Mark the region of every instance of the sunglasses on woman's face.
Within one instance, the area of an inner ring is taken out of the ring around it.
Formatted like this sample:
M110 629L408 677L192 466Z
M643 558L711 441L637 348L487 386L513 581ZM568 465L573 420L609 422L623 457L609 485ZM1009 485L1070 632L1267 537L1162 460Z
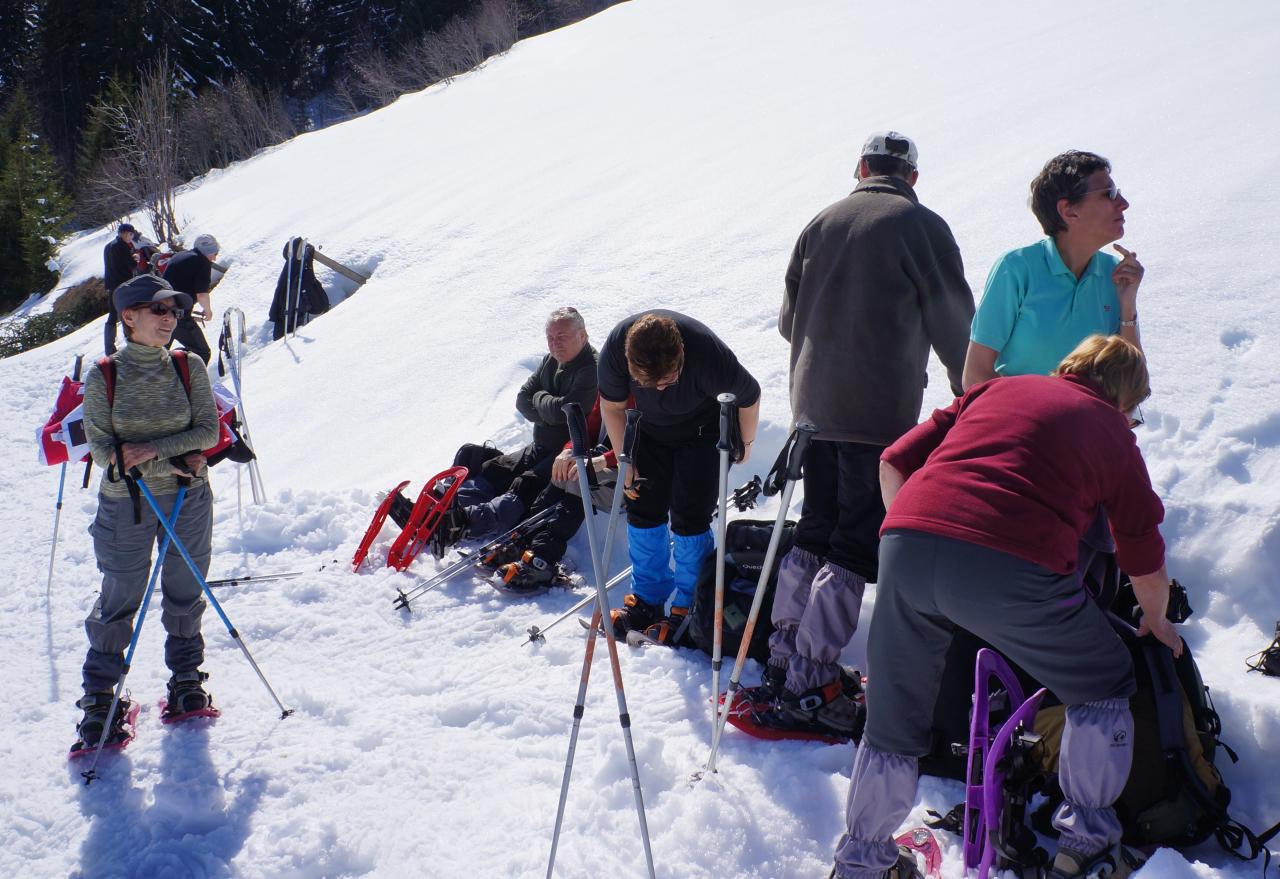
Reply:
M183 318L185 314L185 310L181 308L168 306L160 303L149 303L146 307L149 312L158 317L163 317L170 315L179 320Z

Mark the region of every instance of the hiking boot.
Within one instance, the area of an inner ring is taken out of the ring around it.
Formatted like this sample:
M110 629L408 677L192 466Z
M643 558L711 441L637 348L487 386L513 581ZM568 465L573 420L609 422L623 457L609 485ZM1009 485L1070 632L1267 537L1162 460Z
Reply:
M519 562L525 554L526 548L516 541L492 544L482 549L478 564L491 570L496 571L514 562Z
M839 669L839 674L845 694L850 698L856 700L860 698L864 691L862 680L862 674L858 669L841 665Z
M82 718L77 725L78 743L91 748L96 746L101 738L103 730L106 724L113 696L110 692L83 695L75 704L84 712ZM131 707L129 700L122 697L112 720L112 729L107 738L108 743L121 734L124 721Z
M685 607L679 607L673 606L669 614L659 619L646 627L643 632L645 638L657 644L675 647L685 642L689 618L689 609Z
M534 555L532 551L526 551L519 561L506 564L499 568L497 572L504 585L503 591L519 594L533 594L544 591L554 583L557 573L556 566Z
M212 698L202 685L210 676L200 670L175 673L169 680L164 716L173 716L206 710L212 707Z
M463 507L455 505L446 510L441 519L432 533L429 543L431 552L436 559L442 559L449 549L466 537L469 523L466 511Z
M1047 879L1110 879L1123 879L1141 867L1146 860L1138 852L1118 843L1116 846L1088 857L1066 848L1059 848L1052 863L1046 873Z
M755 720L757 725L789 732L814 734L836 738L851 739L859 738L866 721L865 705L846 694L841 677L823 686L798 694L785 690L769 709L759 713Z
M389 511L390 518L403 530L407 526L413 510L413 503L404 495L402 491L397 491L392 501Z
M611 620L616 637L625 638L628 631L636 630L643 631L657 621L662 618L662 606L651 604L639 598L634 594L629 594L624 597L623 607L611 611Z

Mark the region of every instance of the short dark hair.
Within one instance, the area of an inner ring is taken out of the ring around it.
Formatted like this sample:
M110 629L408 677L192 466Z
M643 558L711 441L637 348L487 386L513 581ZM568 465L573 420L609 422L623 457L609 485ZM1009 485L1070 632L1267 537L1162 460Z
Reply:
M900 157L886 155L874 154L861 157L867 164L868 169L873 176L892 176L907 179L915 169L910 163Z
M1068 229L1058 212L1058 202L1064 198L1073 203L1084 196L1088 177L1099 170L1110 172L1111 167L1107 159L1094 153L1075 150L1069 150L1050 159L1031 183L1030 190L1030 206L1046 235L1052 236Z
M682 368L684 360L684 350L682 338L675 320L670 317L656 314L644 314L626 332L624 350L629 372L634 380L642 386L654 386L661 380Z

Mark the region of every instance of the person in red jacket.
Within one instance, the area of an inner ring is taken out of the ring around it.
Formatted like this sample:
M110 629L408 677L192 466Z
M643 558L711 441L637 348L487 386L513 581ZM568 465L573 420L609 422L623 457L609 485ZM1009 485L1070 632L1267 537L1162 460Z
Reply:
M835 876L847 879L910 875L916 865L893 844L893 835L915 801L918 757L929 753L931 720L945 658L955 629L964 629L989 643L1051 690L1068 706L1058 775L1066 799L1053 820L1061 834L1050 876L1075 877L1104 864L1124 872L1120 825L1112 807L1130 772L1133 723L1127 703L1136 686L1129 652L1075 575L1079 540L1101 505L1109 517L1121 566L1129 573L1143 613L1139 634L1151 633L1178 655L1183 644L1166 616L1169 584L1159 526L1164 513L1131 430L1131 413L1149 394L1148 372L1140 349L1118 336L1090 336L1065 358L1052 376L1017 376L980 383L890 446L881 457L880 480L887 513L881 533L879 586L868 642L867 726L853 763L845 833L837 847Z

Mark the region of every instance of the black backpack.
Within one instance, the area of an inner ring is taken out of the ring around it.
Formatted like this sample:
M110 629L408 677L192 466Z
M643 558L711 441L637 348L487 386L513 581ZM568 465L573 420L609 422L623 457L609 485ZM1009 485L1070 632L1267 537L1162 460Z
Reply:
M738 651L774 525L774 521L738 519L728 523L726 531L725 576L722 641L722 655L732 657ZM704 562L698 577L688 636L698 648L709 654L713 653L716 568L716 553L711 553ZM771 620L773 597L780 562L795 542L795 522L787 520L766 586L766 592L753 633L748 656L765 663L769 656L768 640L774 629Z

